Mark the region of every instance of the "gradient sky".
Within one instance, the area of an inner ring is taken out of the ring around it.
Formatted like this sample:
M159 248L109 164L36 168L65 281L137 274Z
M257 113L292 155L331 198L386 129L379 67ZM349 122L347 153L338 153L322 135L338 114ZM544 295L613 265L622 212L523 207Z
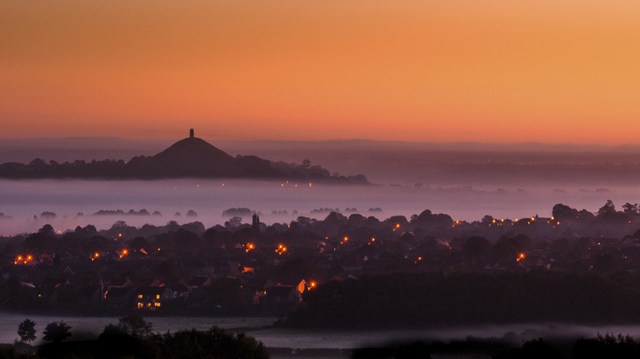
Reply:
M248 1L164 0L20 1L1 1L0 7L0 138L91 136L117 136L133 138L183 138L192 127L198 137L226 140L311 140L365 138L383 140L446 142L527 142L618 144L640 142L640 2L636 0L601 1L579 0L496 1L428 0L413 1L297 0Z

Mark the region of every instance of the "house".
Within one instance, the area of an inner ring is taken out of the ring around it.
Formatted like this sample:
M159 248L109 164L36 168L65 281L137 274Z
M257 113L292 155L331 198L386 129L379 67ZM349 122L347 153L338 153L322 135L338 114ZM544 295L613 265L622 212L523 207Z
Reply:
M244 282L243 289L243 294L246 302L255 305L260 304L261 298L265 296L267 292L265 288L266 279L260 278L250 278Z
M124 287L112 287L107 290L104 295L105 303L108 308L118 308L129 307L133 302L133 295L134 293L133 286L128 286Z
M206 276L196 276L192 278L186 283L187 287L192 290L200 289L203 287L210 286L212 281L210 277Z
M293 284L286 284L278 283L274 286L266 288L264 296L260 297L260 303L263 304L277 305L284 304L290 304L292 305L299 304L302 300L301 294L307 289L307 283L304 279Z
M155 310L162 307L164 303L173 299L173 291L167 287L147 286L138 288L135 292L135 298L137 309Z
M172 298L175 300L185 300L189 297L192 292L192 289L188 287L183 283L179 282L175 284L170 286L169 287L172 292Z

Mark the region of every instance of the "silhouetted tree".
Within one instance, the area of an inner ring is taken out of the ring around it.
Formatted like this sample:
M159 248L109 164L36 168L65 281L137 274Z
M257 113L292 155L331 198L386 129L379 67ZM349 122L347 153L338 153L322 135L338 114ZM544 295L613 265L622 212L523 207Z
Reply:
M201 332L194 330L196 329L178 331L172 335L167 334L163 338L163 348L165 357L178 357L198 359L213 358L243 358L264 359L269 358L269 354L263 344L248 336L243 333L231 334L217 327L213 327L209 331Z
M552 215L554 220L562 222L571 221L576 221L578 218L578 212L577 210L563 204L556 204L552 209Z
M537 359L541 358L550 359L561 359L565 357L560 351L552 347L541 339L526 341L521 348L512 349L507 351L501 352L493 356L493 359Z
M638 215L640 212L637 202L636 204L631 204L628 202L622 206L623 210L624 213L630 215Z
M611 215L615 214L617 212L615 206L611 200L607 200L607 201L598 211L598 217L604 218Z
M494 220L494 218L490 215L486 215L481 219L481 223L486 225L491 224Z
M24 246L28 250L36 252L40 252L54 248L56 243L56 238L55 233L53 228L50 224L46 224L41 228L39 229L37 233L33 233L28 236L25 240Z
M55 321L48 324L45 328L43 332L44 335L43 338L44 341L49 342L58 343L71 337L71 333L70 331L71 327L66 323L62 321Z
M229 229L234 229L238 227L242 224L242 218L237 216L233 217L224 223L224 226Z
M640 356L640 346L630 336L614 335L608 333L604 335L598 334L597 338L593 339L581 339L577 340L572 349L572 358L578 359L605 358L636 358Z
M125 333L133 337L145 337L149 336L152 332L153 325L149 322L145 321L142 316L138 315L128 316L119 318L119 322L118 327Z
M30 342L36 339L35 322L29 319L25 319L24 321L19 324L18 328L18 332L17 332L20 337L20 342Z

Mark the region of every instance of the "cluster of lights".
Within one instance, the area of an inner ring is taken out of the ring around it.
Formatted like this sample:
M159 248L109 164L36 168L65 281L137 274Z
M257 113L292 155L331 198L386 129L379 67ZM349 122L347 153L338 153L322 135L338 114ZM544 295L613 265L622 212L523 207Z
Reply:
M555 217L552 216L548 222L547 220L547 224L552 224L555 226L553 227L554 229L556 225L560 225L560 221L556 221ZM552 223L553 222L555 223Z
M342 245L348 242L349 240L348 236L345 236L341 242L339 243Z
M100 253L98 252L96 252L92 254L91 257L91 261L93 261L99 258L100 257Z
M516 259L517 262L519 262L524 259L526 258L526 257L525 253L519 253L519 254Z
M398 224L397 223L393 229L393 233L394 232L400 228L401 226L399 223Z
M282 255L283 254L287 251L287 247L281 244L275 249L275 251L278 255Z
M285 182L280 184L281 187L285 187L285 185L289 186L289 181L287 181ZM309 182L307 186L309 187L309 188L313 186L311 182ZM293 185L296 189L298 186L298 184L293 184Z
M119 254L119 258L123 258L124 256L128 255L128 251L126 248L122 250Z
M30 255L18 255L14 260L14 265L23 264L27 264L33 260L33 256L29 254Z
M249 253L248 252L255 249L255 245L252 243L247 243L245 247L245 252Z

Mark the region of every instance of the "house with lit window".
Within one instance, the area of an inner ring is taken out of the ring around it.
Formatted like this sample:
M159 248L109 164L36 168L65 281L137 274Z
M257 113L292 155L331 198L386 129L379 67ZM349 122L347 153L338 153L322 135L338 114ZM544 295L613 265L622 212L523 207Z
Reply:
M135 292L135 298L136 304L138 309L155 310L161 308L168 301L173 300L173 292L167 287L161 287L145 286L143 287L139 287Z

